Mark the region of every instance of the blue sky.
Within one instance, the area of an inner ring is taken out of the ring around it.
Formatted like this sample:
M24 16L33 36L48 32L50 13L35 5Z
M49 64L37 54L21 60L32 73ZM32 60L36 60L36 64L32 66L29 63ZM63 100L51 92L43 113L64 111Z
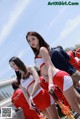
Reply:
M67 5L61 6L57 6L51 5L53 6L47 5L49 1L49 0L6 0L0 0L0 81L3 80L5 80L9 78L13 75L15 74L13 70L10 67L8 62L11 57L16 56L17 56L23 60L26 65L34 65L34 57L33 53L30 48L27 42L26 41L26 33L29 31L34 31L39 32L50 45L54 47L54 46L61 45L65 48L70 47L74 47L75 45L80 43L80 5L76 6L65 6ZM78 0L74 0L78 2L80 1ZM53 1L51 0L50 2L53 2L54 0ZM69 0L65 0L67 1Z

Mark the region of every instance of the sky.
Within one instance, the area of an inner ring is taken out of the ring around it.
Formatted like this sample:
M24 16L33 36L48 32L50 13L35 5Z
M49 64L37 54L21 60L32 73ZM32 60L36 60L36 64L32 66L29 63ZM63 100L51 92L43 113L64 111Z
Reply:
M46 42L49 43L50 46L54 47L58 45L60 45L64 48L74 47L76 44L80 44L80 5L48 5L48 2L54 2L54 1L58 2L58 0L14 0L0 0L0 81L9 79L11 77L16 74L14 73L9 64L9 59L14 56L16 56L20 58L27 66L31 65L34 66L34 55L28 44L26 40L26 33L30 31L35 31L42 35ZM69 0L69 1L74 2L79 2L79 0ZM64 0L62 1L66 2ZM68 3L68 0L66 0L67 1Z

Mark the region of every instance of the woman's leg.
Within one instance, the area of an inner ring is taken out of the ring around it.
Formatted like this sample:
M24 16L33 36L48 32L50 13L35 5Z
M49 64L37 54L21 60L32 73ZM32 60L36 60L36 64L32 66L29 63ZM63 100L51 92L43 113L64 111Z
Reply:
M48 116L48 119L59 119L59 118L55 105L54 101L52 97L52 96L49 95L48 92L45 91L45 90L41 90L43 91L39 91L41 92L36 96L33 98L33 100L37 108L38 107L42 112L43 113L44 113L47 118ZM51 107L51 105L52 105L52 106Z
M48 113L50 118L48 119L60 119L56 108L55 104L52 105L47 108L46 109Z
M46 116L47 119L51 119L47 111L48 110L45 110L41 112Z
M80 106L80 95L74 88L76 96L79 104Z
M72 110L76 112L80 113L80 106L77 99L74 88L72 85L70 88L63 92L64 95L66 99L70 105Z
M73 74L71 76L73 80L74 87L76 88L76 83L77 85L80 79L80 71L76 70L77 71Z

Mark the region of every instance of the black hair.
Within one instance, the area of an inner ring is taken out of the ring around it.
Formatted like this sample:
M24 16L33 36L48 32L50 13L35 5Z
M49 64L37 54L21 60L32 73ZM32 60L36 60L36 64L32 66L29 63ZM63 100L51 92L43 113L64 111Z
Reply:
M24 71L25 75L27 73L27 69L24 63L17 57L13 57L9 60L9 64L10 62L14 62L20 70ZM17 78L19 85L20 83L21 77L21 73L19 71L15 71Z
M35 55L35 57L39 54L39 50L41 47L44 47L48 49L49 50L50 50L49 47L48 43L47 43L39 33L35 32L28 32L26 36L27 42L28 40L28 36L35 36L39 41L39 49L34 48L31 47Z
M13 81L12 84L12 88L15 90L19 88L19 83L17 81Z
M18 68L26 73L26 67L24 63L17 57L13 57L8 61L10 62L14 62L18 67Z

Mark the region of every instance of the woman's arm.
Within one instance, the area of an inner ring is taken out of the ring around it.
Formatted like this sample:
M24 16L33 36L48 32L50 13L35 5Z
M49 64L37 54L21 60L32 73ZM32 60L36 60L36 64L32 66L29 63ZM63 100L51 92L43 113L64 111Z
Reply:
M27 101L29 105L29 97L26 89L20 85L19 86L22 90L26 100L27 100Z
M30 95L31 96L32 96L36 93L40 86L40 82L38 74L36 70L34 69L36 68L30 67L28 69L31 74L32 74L35 81L32 91Z
M48 69L48 71L49 83L50 85L53 84L53 79L52 81L53 77L53 73L55 73L55 66L52 64L51 59L49 55L48 51L45 47L41 47L40 50L40 54L45 61L45 64Z

